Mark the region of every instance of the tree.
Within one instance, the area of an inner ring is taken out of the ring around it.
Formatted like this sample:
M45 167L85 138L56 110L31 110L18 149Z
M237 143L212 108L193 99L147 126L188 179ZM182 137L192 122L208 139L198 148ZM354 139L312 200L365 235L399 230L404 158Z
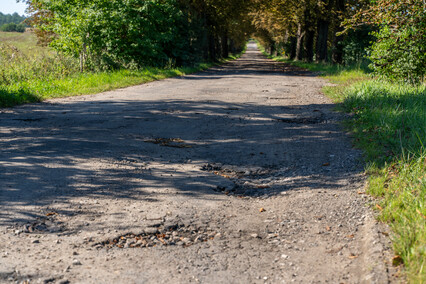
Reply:
M248 36L241 36L242 32L236 32L230 29L241 31L240 26L246 23L244 16L245 0L222 1L204 0L95 0L27 0L32 18L32 24L35 28L40 42L48 44L60 52L80 58L81 69L138 68L145 65L168 66L190 64L199 60L201 53L206 59L215 60L220 57L227 57L230 44L241 46Z
M369 57L372 62L371 67L376 73L392 80L402 80L414 84L423 81L426 73L426 5L425 1L419 0L378 0L373 2L367 7L362 9L346 22L347 29L368 24L376 26L378 30L372 34L377 38L371 47Z

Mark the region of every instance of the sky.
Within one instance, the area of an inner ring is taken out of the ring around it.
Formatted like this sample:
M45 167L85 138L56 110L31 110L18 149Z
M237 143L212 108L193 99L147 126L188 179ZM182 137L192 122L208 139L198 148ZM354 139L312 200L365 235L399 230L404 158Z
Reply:
M2 12L4 14L12 14L15 12L16 12L21 15L23 15L25 14L26 4L22 3L17 3L16 0L0 0L0 12Z

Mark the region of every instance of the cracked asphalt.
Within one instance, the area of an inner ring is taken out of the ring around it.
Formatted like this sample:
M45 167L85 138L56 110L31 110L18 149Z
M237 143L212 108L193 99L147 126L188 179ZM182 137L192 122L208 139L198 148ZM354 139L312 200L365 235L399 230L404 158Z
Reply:
M65 283L389 283L387 228L377 223L369 206L371 200L364 193L365 180L360 152L352 147L350 138L340 126L344 115L334 111L334 105L319 91L327 82L306 71L266 59L251 42L247 52L238 60L195 74L94 95L51 100L43 103L26 105L0 111L0 282Z

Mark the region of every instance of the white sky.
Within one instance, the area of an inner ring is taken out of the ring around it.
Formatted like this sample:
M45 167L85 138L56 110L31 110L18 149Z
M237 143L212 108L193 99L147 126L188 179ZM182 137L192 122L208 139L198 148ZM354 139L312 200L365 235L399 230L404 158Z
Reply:
M19 13L17 14L23 15L25 14L26 4L19 2L21 3L17 3L16 0L0 0L0 12L2 12L4 14L12 14L15 12Z

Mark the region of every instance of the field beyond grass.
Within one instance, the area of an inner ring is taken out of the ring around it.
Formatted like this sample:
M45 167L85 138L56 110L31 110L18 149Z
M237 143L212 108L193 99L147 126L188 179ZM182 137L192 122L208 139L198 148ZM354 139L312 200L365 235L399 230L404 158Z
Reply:
M365 169L369 176L368 193L375 197L376 202L372 205L373 209L378 211L378 217L380 221L388 223L392 229L392 239L395 255L392 261L393 265L404 264L404 276L411 283L426 283L426 146L426 85L413 86L382 81L373 78L358 66L346 67L332 65L289 61L284 58L274 57L273 59L291 64L311 70L330 80L335 85L324 87L323 92L338 104L338 109L349 114L351 118L345 121L346 129L352 133L354 138L354 145L364 151L366 165Z
M119 70L104 72L79 72L79 64L77 59L67 57L57 54L48 48L36 45L36 37L31 33L12 33L0 32L0 107L10 107L21 104L43 101L47 99L96 93L145 83L156 80L193 73L210 67L215 64L207 63L202 63L189 67L165 69L150 67L134 70ZM233 55L223 61L235 59L240 55Z

